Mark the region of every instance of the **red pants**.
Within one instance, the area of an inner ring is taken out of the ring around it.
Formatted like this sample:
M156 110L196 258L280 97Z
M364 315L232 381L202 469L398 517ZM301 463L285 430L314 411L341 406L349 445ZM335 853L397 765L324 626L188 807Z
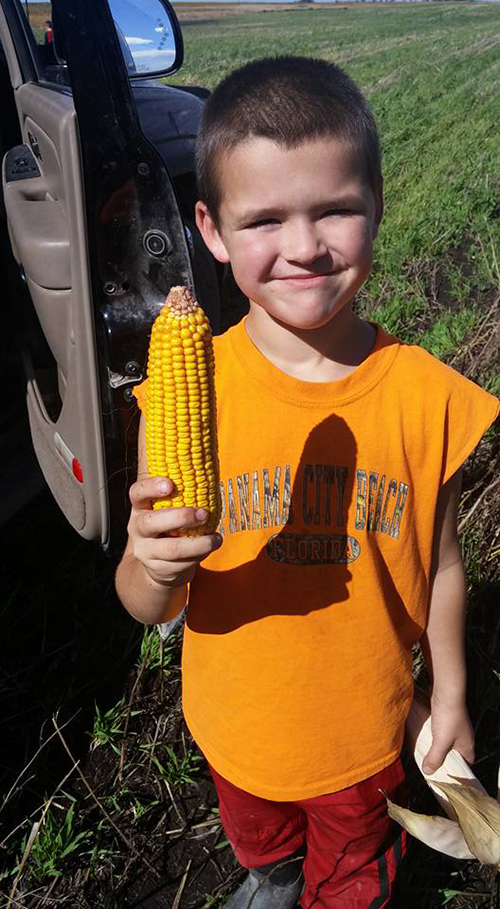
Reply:
M255 868L285 859L305 845L307 851L303 866L305 885L299 904L305 909L379 909L388 905L397 867L406 846L404 834L387 816L385 797L378 790L382 789L395 801L404 804L406 799L403 767L398 759L386 769L363 781L339 792L291 802L275 802L251 795L230 783L210 767L218 795L221 820L236 857L243 867Z

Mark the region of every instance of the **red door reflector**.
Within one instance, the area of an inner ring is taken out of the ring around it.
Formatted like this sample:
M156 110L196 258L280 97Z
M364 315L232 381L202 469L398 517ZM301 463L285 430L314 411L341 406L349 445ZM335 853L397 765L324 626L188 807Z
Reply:
M80 483L84 482L83 481L83 474L81 465L79 461L75 458L73 458L72 463L72 470L73 474Z
M81 483L83 483L83 471L80 463L66 444L58 432L54 432L54 443L56 450L62 459L69 472Z

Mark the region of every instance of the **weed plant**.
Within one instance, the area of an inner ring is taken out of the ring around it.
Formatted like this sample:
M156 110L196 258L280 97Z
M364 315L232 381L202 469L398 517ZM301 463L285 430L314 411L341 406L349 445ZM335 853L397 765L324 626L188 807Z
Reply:
M22 842L24 856L29 838L35 833L30 850L30 860L33 877L40 881L61 875L63 869L68 858L78 852L82 852L85 845L92 836L92 832L88 829L78 830L78 823L75 817L75 797L63 792L62 796L69 802L69 807L63 808L53 803L47 810L40 824L32 828L30 835L26 835Z

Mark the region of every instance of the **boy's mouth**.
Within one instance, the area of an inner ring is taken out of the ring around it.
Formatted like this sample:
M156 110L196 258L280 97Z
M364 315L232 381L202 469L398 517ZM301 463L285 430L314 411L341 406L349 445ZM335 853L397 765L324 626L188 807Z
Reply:
M336 271L327 271L327 272L299 274L294 274L282 276L278 280L298 285L313 284L320 284L337 273Z

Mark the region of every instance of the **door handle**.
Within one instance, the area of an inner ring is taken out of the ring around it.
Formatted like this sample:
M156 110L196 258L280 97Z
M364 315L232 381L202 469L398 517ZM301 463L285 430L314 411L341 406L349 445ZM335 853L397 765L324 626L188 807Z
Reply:
M12 150L4 158L4 199L12 248L17 262L22 265L27 276L38 285L50 289L69 289L71 285L70 251L68 227L65 216L58 202L50 197L45 179L40 175L31 176L32 171L25 172L22 177L16 176L10 164ZM36 163L29 150L32 160Z

